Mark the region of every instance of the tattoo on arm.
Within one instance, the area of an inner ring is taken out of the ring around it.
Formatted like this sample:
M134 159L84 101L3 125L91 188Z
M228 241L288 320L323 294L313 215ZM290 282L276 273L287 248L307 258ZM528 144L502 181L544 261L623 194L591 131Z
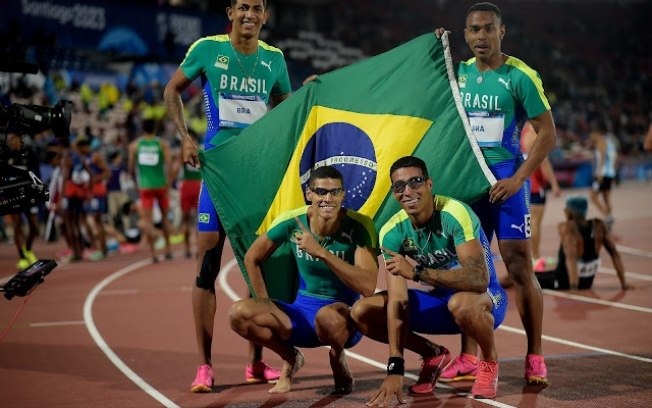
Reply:
M435 287L441 287L454 289L463 291L478 292L485 292L489 281L488 276L488 271L485 259L483 254L475 256L469 256L461 260L463 270L456 269L450 270L427 269L423 275L421 280Z

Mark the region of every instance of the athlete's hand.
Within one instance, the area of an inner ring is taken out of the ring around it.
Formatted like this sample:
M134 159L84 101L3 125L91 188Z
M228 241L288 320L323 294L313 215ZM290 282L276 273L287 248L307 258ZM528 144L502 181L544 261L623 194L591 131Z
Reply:
M385 260L386 270L390 273L395 276L401 276L407 279L411 280L414 276L413 269L416 264L416 262L409 258L407 258L393 251L381 246L381 250L391 256L391 258Z
M305 78L302 83L304 85L312 81L317 79L318 77L318 75L316 74L311 74L311 75Z
M496 204L500 204L504 203L507 199L513 195L521 188L522 184L516 177L512 176L512 177L507 178L497 181L498 182L491 187L489 194L490 202Z
M301 234L295 237L297 247L303 250L309 254L314 257L320 258L323 254L324 248L318 243L313 234L310 230L308 230L298 217L295 217L295 220L299 226L302 232Z
M194 167L199 168L200 164L198 156L198 146L191 137L187 136L182 138L182 150L183 158L184 162Z
M380 389L375 396L366 403L367 406L371 406L378 405L379 407L388 406L391 404L393 396L395 395L399 404L403 404L407 402L403 396L403 375L387 375L383 382Z
M441 36L445 33L443 32L448 32L450 35L450 31L444 29L446 28L442 27L437 27L434 32L437 38L441 38Z

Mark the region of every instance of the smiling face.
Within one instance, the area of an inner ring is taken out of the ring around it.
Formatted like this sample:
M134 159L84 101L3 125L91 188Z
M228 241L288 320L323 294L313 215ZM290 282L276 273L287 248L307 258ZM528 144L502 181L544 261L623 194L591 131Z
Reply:
M397 186L401 185L402 189L393 188L393 192L394 196L402 208L410 215L415 216L429 210L430 206L433 202L432 191L432 180L429 178L425 178L421 169L417 167L402 167L395 170L391 175L392 186Z
M317 178L312 181L312 185L306 189L306 197L317 214L326 220L337 217L341 208L344 197L343 185L341 180L334 178Z
M243 38L258 38L263 25L266 23L269 13L265 7L264 0L237 0L232 7L227 7L227 15L232 24L232 33Z
M505 34L505 28L500 18L493 11L473 11L468 14L466 21L466 26L464 32L465 39L469 47L477 59L489 65L501 58L501 42Z

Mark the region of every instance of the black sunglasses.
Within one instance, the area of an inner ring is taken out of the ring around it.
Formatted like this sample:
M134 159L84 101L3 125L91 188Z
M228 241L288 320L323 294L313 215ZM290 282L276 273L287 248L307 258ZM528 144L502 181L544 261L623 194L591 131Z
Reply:
M325 196L330 193L332 197L333 196L336 197L341 195L344 189L340 188L328 189L310 187L311 191L319 196Z
M406 186L408 186L412 189L420 188L425 182L428 178L421 176L413 177L406 181L402 180L398 180L393 183L391 187L394 193L404 193Z

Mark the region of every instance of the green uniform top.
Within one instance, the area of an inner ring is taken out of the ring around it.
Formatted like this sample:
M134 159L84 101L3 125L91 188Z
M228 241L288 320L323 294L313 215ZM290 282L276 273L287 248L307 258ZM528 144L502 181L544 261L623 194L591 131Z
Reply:
M218 35L201 38L191 45L180 67L189 80L201 77L205 101L207 124L207 131L204 144L207 150L220 144L231 136L235 135L266 113L268 100L272 94L281 95L290 93L291 87L287 68L282 51L259 40L257 51L250 55L244 55L233 48L228 35Z
M167 180L165 172L165 166L163 154L163 149L160 138L156 137L149 139L141 137L137 143L135 160L138 179L138 187L141 189L152 189L165 188L167 185Z
M502 66L494 70L483 72L478 71L475 57L460 63L458 70L458 81L462 102L471 123L472 130L489 165L511 160L521 160L520 139L521 131L527 119L533 118L550 109L549 103L545 95L539 74L522 61L510 55Z
M306 226L310 225L306 214L309 206L304 206L281 214L275 220L266 234L269 239L278 245L289 241L298 266L300 281L299 292L304 295L341 301L350 305L359 298L359 294L347 287L325 263L298 248L293 237L303 232L295 220L295 216ZM373 221L368 217L351 210L347 209L340 226L334 234L324 237L319 243L331 253L350 264L354 264L354 255L357 247L370 248L376 253L377 249L377 238Z
M381 246L399 254L409 256L423 266L427 268L440 269L448 269L459 264L455 247L462 243L481 238L481 225L478 218L469 206L459 201L448 197L435 195L433 198L435 207L433 217L427 226L416 230L405 210L401 210L389 219L380 230L380 238ZM385 258L390 258L388 254L383 253Z

